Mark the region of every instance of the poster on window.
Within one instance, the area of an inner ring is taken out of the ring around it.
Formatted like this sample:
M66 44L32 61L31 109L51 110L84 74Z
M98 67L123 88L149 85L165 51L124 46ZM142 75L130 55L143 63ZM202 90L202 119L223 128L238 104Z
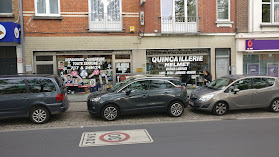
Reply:
M267 63L267 75L275 77L278 77L278 63Z
M260 64L258 63L253 63L251 64L247 64L247 74L255 75L260 74Z

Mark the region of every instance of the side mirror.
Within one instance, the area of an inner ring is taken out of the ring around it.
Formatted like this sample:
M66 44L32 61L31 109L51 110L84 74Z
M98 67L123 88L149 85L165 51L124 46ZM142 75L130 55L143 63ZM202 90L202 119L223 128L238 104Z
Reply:
M233 90L234 94L235 94L241 90L239 89L237 89L237 88Z
M125 92L127 96L128 95L131 93L131 89L127 89Z

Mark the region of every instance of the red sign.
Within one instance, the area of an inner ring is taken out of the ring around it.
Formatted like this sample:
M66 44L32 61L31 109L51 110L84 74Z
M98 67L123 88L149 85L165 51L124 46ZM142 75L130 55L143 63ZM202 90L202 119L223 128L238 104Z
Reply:
M23 59L21 58L17 58L17 63L23 63Z
M99 138L101 141L108 142L122 142L127 140L131 137L127 134L122 132L110 132L112 133L107 133L100 136Z

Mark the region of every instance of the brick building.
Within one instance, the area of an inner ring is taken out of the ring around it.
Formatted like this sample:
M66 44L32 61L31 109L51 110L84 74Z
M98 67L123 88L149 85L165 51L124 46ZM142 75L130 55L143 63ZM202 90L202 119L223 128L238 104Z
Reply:
M69 81L78 81L83 80L85 84L95 84L90 81L100 82L104 84L113 84L121 79L121 75L135 75L140 74L161 75L180 76L184 82L188 81L194 84L199 84L202 80L203 71L208 70L212 72L213 78L232 73L236 73L235 42L236 18L236 0L128 0L32 0L23 0L23 8L25 43L25 60L28 67L32 67L30 72L41 73L52 73L61 75L65 77L70 76Z
M19 0L1 0L0 3L0 75L9 74L23 73L24 69L23 62L24 58L23 60L24 54L23 56L22 46L20 43L20 5Z

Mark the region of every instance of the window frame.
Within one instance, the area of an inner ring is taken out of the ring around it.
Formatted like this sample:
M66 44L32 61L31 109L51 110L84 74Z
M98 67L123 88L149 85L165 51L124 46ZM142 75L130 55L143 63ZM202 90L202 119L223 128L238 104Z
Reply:
M39 13L38 14L37 5L37 1L39 0L34 0L35 11L35 15L38 16L61 16L61 15L60 0L58 0L58 14L50 14L50 8L49 1L51 0L45 0L46 2L46 13L45 14Z
M94 32L123 32L123 19L122 12L123 14L122 7L123 9L122 4L122 0L119 0L119 5L120 3L119 7L120 13L119 11L120 16L120 20L121 30L120 28L116 30L113 29L108 27L107 24L107 22L111 22L110 21L105 21L105 19L108 19L106 18L105 17L107 13L107 11L106 13L104 9L104 21L106 22L106 24L105 27L97 30L93 29L92 26L94 22L95 21L91 20L92 16L91 5L92 7L91 0L88 0L88 19L89 27L89 31ZM104 4L104 8L108 6L107 5L105 6Z
M231 2L232 1L228 0L228 19L219 19L218 16L218 0L216 0L216 18L217 20L215 21L230 21L231 17L230 13L231 15L230 11L231 13Z
M5 16L3 15L9 16L13 15L13 4L12 0L10 0L11 4L11 12L6 13L2 12L0 12L0 16L2 15Z
M274 14L275 10L275 4L278 4L279 6L279 2L275 2L274 0L270 0L270 2L266 2L260 1L262 2L261 6L261 10L263 13L263 5L265 4L269 4L270 6L270 22L263 22L263 14L261 14L262 18L261 17L261 22L265 24L271 24L269 23L273 24L271 23L279 24L279 19L278 22L275 22L275 12Z

